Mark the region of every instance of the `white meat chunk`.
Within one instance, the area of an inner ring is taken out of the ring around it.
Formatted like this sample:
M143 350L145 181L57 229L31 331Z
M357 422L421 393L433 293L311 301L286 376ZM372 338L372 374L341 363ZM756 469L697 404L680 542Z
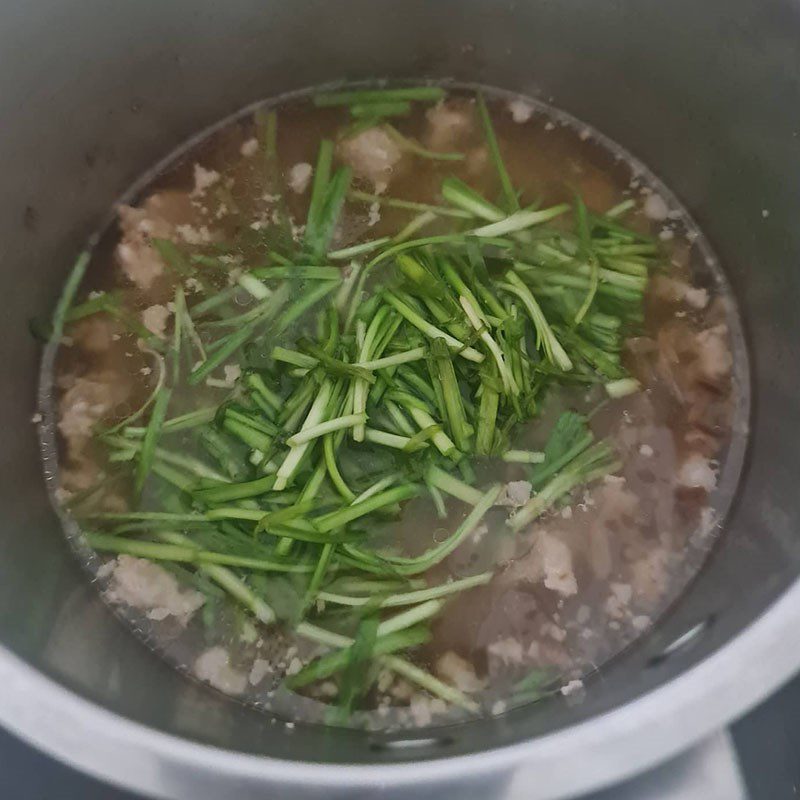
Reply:
M497 640L488 645L487 650L490 660L498 660L504 664L510 664L512 665L522 663L524 659L524 650L520 641L512 637L506 637Z
M196 221L197 211L192 205L191 197L186 192L166 191L149 196L140 207L120 206L118 212L122 238L116 249L116 259L126 277L140 289L147 291L164 272L165 265L155 249L151 244L151 239L175 239L177 226L189 226Z
M430 724L434 716L445 712L447 707L441 699L435 698L431 698L424 694L418 693L411 698L409 705L409 711L415 726L420 727L426 727Z
M667 302L674 303L684 302L692 308L703 309L708 305L709 295L706 289L691 286L688 282L663 275L657 275L652 279L651 290L655 296Z
M616 583L612 582L609 586L611 592L606 602L605 607L606 611L612 618L621 619L628 610L633 594L633 590L631 584Z
M728 343L728 331L726 325L718 325L700 332L696 336L698 359L700 369L704 376L712 381L721 379L728 375L733 365L732 355Z
M668 551L662 547L658 547L651 550L645 555L631 564L632 586L635 595L638 599L651 602L662 596L666 588L669 574L670 558Z
M229 654L225 648L216 646L207 650L199 656L195 663L194 668L196 676L224 693L231 695L238 695L243 693L247 687L248 677L231 666Z
M524 505L530 500L532 488L531 482L521 480L519 481L512 481L506 484L495 503L495 505L518 508Z
M270 662L265 659L257 658L254 661L248 677L249 683L254 686L260 684L268 674L272 673L272 668Z
M147 617L157 622L173 616L184 627L191 617L204 604L204 595L194 590L181 587L175 577L158 565L150 561L126 555L119 555L116 560L106 595L110 601L147 611Z
M646 199L643 206L644 215L649 219L655 221L663 221L667 219L669 215L669 207L663 198L655 193L651 193Z
M200 245L207 244L213 241L214 236L210 230L205 224L197 227L187 224L180 224L175 226L175 232L180 240L190 245Z
M253 137L243 141L240 147L240 154L245 158L249 158L253 156L258 152L259 144L257 138Z
M541 554L544 572L544 583L545 587L560 594L565 597L576 594L578 589L575 575L573 571L572 554L568 546L559 538L542 530L537 541L537 548Z
M164 265L159 255L141 233L125 234L116 249L116 257L125 276L138 287L145 290L149 289L162 274L164 270ZM128 209L132 212L137 209Z
M584 683L580 680L571 680L560 688L560 692L563 696L567 697L579 694L584 690Z
M628 489L624 480L612 479L617 476L609 476L597 489L594 494L595 502L598 510L598 514L604 522L614 521L635 513L639 504L639 499L635 493Z
M369 206L367 223L368 227L373 227L381 220L381 216L380 203L376 201Z
M711 399L704 397L708 385L721 386L726 383L733 364L728 338L728 328L724 325L717 325L699 332L685 319L678 319L665 324L658 334L658 354L657 367L660 374L675 397L682 403L690 407L689 420L695 422L704 417L713 416L706 407ZM718 398L711 403L721 410L724 405ZM713 427L706 421L706 427Z
M305 162L301 162L293 165L289 171L288 180L288 184L292 191L298 194L304 193L308 187L313 172L313 168L311 164Z
M116 379L112 373L99 373L76 378L62 396L59 402L59 418L58 429L66 441L69 457L73 459L79 458L92 436L93 426L119 404L125 400L129 392L129 385Z
M237 364L230 364L228 365L224 365L223 369L225 378L224 379L227 385L233 387L238 379L241 377L241 367Z
M440 151L445 151L452 148L465 136L472 132L474 124L474 118L471 106L462 101L452 100L448 101L442 101L425 112L428 125L425 137L428 147L433 150Z
M531 119L534 112L534 108L531 104L520 98L516 98L508 102L507 106L514 122L520 124L524 123Z
M522 665L530 662L529 648L518 639L512 636L506 636L491 642L486 648L488 675L492 678L506 674Z
M201 196L211 187L219 182L221 178L220 173L214 170L208 169L197 163L194 166L194 188L191 195L196 197Z
M717 485L717 475L708 458L694 452L686 458L680 467L677 474L677 480L680 485L690 488L702 489L708 492L712 491Z
M378 185L386 185L389 181L395 167L402 157L402 152L394 140L380 127L373 127L341 141L338 146L338 153L342 160L350 166L358 176L369 180Z
M478 691L484 687L484 681L478 678L472 665L456 653L452 651L448 651L437 659L435 670L439 677L464 692L469 693Z
M143 310L142 315L142 321L145 327L152 333L161 338L165 337L167 322L171 312L165 305L155 304Z

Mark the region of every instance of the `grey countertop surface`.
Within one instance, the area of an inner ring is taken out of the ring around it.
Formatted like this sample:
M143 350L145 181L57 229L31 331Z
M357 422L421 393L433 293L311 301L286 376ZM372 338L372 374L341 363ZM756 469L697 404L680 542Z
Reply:
M751 800L793 800L800 797L800 676L767 701L733 726L732 732ZM137 795L107 786L49 758L0 730L0 772L3 788L0 794L4 800L141 800ZM629 796L623 789L613 789L581 800L605 800ZM658 772L648 784L658 783ZM648 792L648 796L657 797L656 793Z

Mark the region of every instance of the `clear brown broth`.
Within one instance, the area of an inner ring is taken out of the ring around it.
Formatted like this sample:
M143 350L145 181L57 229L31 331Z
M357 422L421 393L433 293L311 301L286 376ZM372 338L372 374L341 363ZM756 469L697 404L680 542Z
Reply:
M520 535L506 533L498 511L482 539L465 543L428 578L439 580L497 566L497 575L489 584L454 597L434 624L434 637L417 659L434 672L445 654L453 652L464 658L487 687L481 694L487 714L505 710L511 686L533 669L542 669L555 689L592 671L650 629L702 563L711 545L732 478L725 462L733 426L742 438L744 364L733 303L707 246L682 209L655 178L596 133L549 108L537 105L529 121L514 122L503 98L492 102L493 120L509 172L527 199L540 198L546 206L580 193L590 210L600 213L629 196L644 200L650 191L661 193L674 213L657 223L638 212L625 220L636 229L667 237L670 277L707 288L711 301L702 309L667 299L654 283L647 294L645 328L625 353L628 365L644 390L628 398L605 402L591 418L595 434L610 437L624 456L623 482L611 478L582 491ZM165 216L194 227L211 226L226 238L264 213L263 190L252 158L242 157L241 146L254 135L249 113L216 131L189 150L182 152L137 194L135 206L158 194ZM235 607L223 607L209 627L198 612L185 629L170 619L155 621L131 608L121 612L169 661L192 674L198 654L211 645L224 644L235 668L246 675L257 658L269 662L273 670L266 679L237 693L241 699L291 720L324 721L326 698L314 689L304 698L280 689L280 679L293 658L310 656L308 645L278 630L253 630ZM78 377L113 385L118 401L103 422L120 420L141 404L151 389L148 355L136 346L136 338L110 322L89 321L68 327L68 346L60 348L53 380L61 398ZM455 174L490 198L499 190L477 124L447 143L468 155L463 165L404 158L391 176L388 195L436 204L442 177ZM297 162L314 163L320 138L333 136L346 120L343 110L316 109L303 98L279 105L278 153L284 177ZM126 307L136 314L172 299L175 285L166 272L146 289L137 288L121 273L116 254L121 232L115 227L107 231L96 248L84 289L121 291ZM409 502L400 521L381 533L411 554L421 551L459 519L437 520L428 501ZM428 712L407 711L411 689L400 681L384 686L369 698L375 710L353 715L352 724L380 727L424 724ZM582 388L549 395L541 415L523 428L514 446L540 448L563 408L593 411L603 395ZM691 378L696 362L690 345L697 332L725 324L725 345L736 357L732 370L716 380ZM61 492L78 492L102 466L103 452L90 442L78 448L61 437ZM539 545L543 533L568 546L577 591L567 596L544 585ZM409 220L408 212L384 208L377 223L369 226L365 207L348 212L338 236L342 245L395 232ZM675 476L692 453L713 460L724 486L714 492L680 486ZM188 202L197 163L221 173L224 190L203 210ZM431 135L423 107L397 124L404 134L426 141ZM497 461L478 465L479 475L510 481L524 478L521 468ZM304 220L309 192L284 194L293 218ZM201 388L185 399L190 408L219 400L213 389ZM470 99L457 93L449 102L471 115ZM434 720L458 718L462 712L434 708ZM116 488L107 506L129 502L124 490ZM219 215L221 204L238 211ZM188 435L180 445L192 448Z

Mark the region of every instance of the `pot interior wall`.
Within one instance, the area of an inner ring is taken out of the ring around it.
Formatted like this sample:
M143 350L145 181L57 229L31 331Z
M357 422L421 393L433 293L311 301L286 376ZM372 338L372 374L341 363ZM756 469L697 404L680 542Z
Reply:
M564 0L560 3L388 0L183 2L109 5L98 0L43 0L0 10L0 162L4 164L0 206L0 265L4 282L2 337L6 379L0 384L2 520L0 524L0 643L67 686L115 711L168 732L242 751L302 759L358 762L451 754L521 740L601 713L668 680L719 647L760 614L797 576L800 565L797 489L800 469L792 427L800 417L798 354L800 286L800 47L800 8L793 3L734 0L724 3ZM358 733L313 730L287 737L261 715L186 681L143 647L103 606L68 551L45 496L31 414L34 409L39 352L27 332L27 317L50 308L77 251L105 219L111 203L141 173L194 132L258 98L337 79L376 78L452 78L517 90L555 103L621 143L662 177L696 217L724 264L744 313L751 348L755 398L748 469L724 539L700 577L650 638L608 667L598 688L578 707L555 702L489 722L450 729L432 746L410 751L365 744ZM661 659L665 646L703 622L693 644Z

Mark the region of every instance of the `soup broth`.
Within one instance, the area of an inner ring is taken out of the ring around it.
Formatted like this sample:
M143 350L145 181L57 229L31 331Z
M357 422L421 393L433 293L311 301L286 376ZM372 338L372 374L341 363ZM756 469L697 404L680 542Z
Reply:
M57 350L41 427L49 467L58 459L53 492L74 542L107 602L159 653L190 675L284 720L384 728L420 726L504 711L552 694L580 695L585 677L650 629L700 566L715 537L736 479L746 430L746 363L733 301L707 243L674 197L640 164L595 131L551 107L503 94L424 88L310 94L247 110L175 154L118 206L116 221L92 246L77 296L47 334Z

